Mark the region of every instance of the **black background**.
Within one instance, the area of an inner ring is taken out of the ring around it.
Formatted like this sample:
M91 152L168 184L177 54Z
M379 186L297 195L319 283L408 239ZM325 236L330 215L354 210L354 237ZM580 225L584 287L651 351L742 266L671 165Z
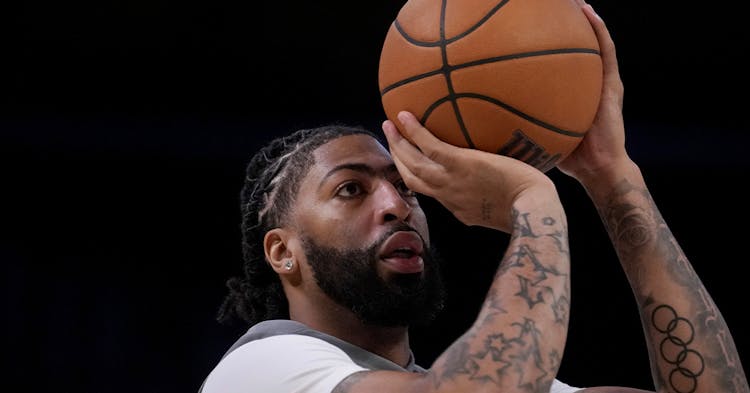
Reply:
M0 143L3 235L0 246L6 384L37 392L193 392L243 327L221 327L213 318L224 293L224 279L240 271L239 194L246 160L259 145L282 132L339 120L378 129L383 116L377 85L377 63L384 34L403 2L397 1L359 2L210 2L150 0L146 1L28 1L14 5L4 47ZM748 35L744 14L730 7L671 1L657 3L591 1L608 24L617 45L622 77L626 85L625 113L630 153L642 166L656 202L728 322L745 365L750 362L750 338L745 320L748 209L744 191L748 173L747 67ZM635 304L596 213L579 186L552 169L568 213L573 261L571 330L559 378L577 386L618 385L651 388L649 367ZM411 340L418 359L425 366L471 324L506 238L489 231L464 227L433 201L425 200L434 240L453 263L446 267L450 294L448 309L431 329L414 329Z

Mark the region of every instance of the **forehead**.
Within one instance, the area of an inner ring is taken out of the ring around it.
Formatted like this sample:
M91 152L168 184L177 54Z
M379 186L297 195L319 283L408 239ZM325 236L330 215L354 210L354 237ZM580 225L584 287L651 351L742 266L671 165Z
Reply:
M359 163L366 164L374 168L389 166L394 163L387 149L379 142L371 136L358 134L343 136L332 140L320 146L313 152L315 163L310 172L311 177L317 177L340 165L351 163Z

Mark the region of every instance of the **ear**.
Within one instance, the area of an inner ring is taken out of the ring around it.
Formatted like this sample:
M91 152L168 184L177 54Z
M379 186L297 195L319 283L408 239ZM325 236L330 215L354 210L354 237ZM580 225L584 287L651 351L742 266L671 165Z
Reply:
M274 271L281 276L290 276L299 272L299 263L295 259L293 250L288 246L291 238L291 233L287 230L280 228L274 228L266 233L264 237L264 245L265 257Z

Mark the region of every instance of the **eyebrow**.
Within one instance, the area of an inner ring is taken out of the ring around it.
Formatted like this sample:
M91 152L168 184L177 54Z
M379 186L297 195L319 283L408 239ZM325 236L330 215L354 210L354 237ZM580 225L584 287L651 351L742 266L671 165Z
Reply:
M375 176L379 172L388 175L398 171L395 164L390 164L386 166L379 171L369 165L362 163L344 163L336 166L332 169L321 179L320 183L319 188L323 185L328 178L332 176L336 173L343 170L349 170L364 173L370 176Z

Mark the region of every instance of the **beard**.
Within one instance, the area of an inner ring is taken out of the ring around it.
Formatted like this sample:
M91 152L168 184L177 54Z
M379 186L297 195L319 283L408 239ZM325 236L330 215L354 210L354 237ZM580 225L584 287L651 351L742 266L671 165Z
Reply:
M433 321L444 307L445 293L439 266L439 257L434 249L425 246L423 256L424 268L421 273L391 275L386 279L378 274L378 252L385 240L397 231L414 231L409 226L399 226L387 233L370 246L360 249L338 249L318 245L309 237L303 236L302 242L309 263L318 286L335 302L349 309L365 324L386 327L411 326L424 326Z

